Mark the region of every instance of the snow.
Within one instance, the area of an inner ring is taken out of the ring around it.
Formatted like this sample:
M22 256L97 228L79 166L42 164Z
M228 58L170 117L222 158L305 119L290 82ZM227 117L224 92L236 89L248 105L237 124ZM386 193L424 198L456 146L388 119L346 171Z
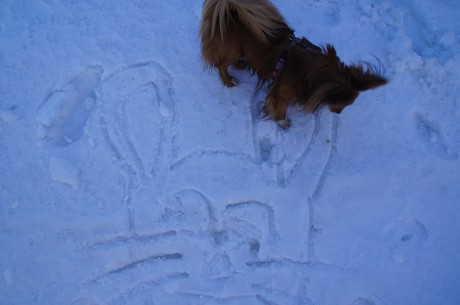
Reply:
M326 111L308 116L290 108L292 126L287 132L258 117L265 93L255 94L256 79L247 72L232 71L240 85L229 90L221 85L216 72L204 70L199 54L198 28L202 1L120 1L3 0L0 5L0 270L0 304L70 304L74 305L135 304L389 305L460 304L460 185L460 86L460 1L369 0L337 1L273 1L297 33L318 44L333 43L344 62L363 60L383 65L390 84L363 94L339 116Z
M80 171L78 167L77 167L67 160L54 157L50 158L49 170L52 180L56 182L60 182L68 185L75 189L78 189L80 184L80 178L79 180Z

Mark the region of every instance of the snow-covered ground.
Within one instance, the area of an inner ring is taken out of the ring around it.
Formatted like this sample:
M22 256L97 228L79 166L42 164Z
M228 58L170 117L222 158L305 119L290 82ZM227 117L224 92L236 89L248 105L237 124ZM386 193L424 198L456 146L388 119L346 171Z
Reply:
M255 79L247 72L234 72L241 84L233 89L223 88L215 71L205 71L199 56L198 28L202 1L124 0L105 1L83 0L1 0L0 7L0 305L206 304L319 305L460 305L460 85L460 4L459 0L431 1L426 0L274 1L291 26L316 44L333 43L344 61L382 61L389 85L365 93L339 116L325 111L308 117L291 108L292 128L284 132L272 122L257 119L264 93L254 96Z

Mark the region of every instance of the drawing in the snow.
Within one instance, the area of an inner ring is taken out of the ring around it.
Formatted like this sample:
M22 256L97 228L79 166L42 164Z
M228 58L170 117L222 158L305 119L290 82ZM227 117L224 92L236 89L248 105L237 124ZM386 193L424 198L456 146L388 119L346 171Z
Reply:
M257 90L257 76L230 67L229 73L238 80L238 87L223 87L217 71L205 69L200 53L199 27L203 1L120 0L116 1L3 0L0 6L0 299L0 305L46 304L97 305L177 304L334 305L454 305L460 303L460 187L460 86L460 3L451 0L439 2L406 0L300 1L272 1L291 28L317 45L333 44L344 63L357 63L361 60L382 67L389 84L363 93L339 115L326 110L307 115L294 106L287 109L291 125L286 131L272 121L259 118L268 89Z

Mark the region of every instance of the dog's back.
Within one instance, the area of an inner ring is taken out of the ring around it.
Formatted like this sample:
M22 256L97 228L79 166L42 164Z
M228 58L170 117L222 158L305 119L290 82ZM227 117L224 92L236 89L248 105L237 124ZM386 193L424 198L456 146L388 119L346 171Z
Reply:
M203 7L203 14L200 29L202 57L207 65L217 67L224 84L232 87L236 82L226 72L228 66L235 64L240 58L244 57L251 67L262 79L271 73L272 62L276 61L281 51L276 49L275 45L280 45L280 40L285 40L291 31L278 11L268 0L205 0Z
M224 36L230 21L237 23L238 20L248 28L257 40L267 44L270 37L276 36L276 31L285 24L284 19L275 7L268 0L205 0L203 4L203 13L200 31L202 38L206 38L213 39L217 34L224 42Z

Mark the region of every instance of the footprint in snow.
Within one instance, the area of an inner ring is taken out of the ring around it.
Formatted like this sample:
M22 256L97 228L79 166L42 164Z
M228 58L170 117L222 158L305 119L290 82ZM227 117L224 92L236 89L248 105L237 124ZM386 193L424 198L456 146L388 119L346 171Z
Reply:
M442 135L432 122L430 122L420 114L416 114L416 119L417 129L420 140L424 143L427 150L431 153L437 156L442 159L447 160L456 160L458 156L456 151L448 146L444 141Z
M415 255L421 246L429 236L428 231L422 222L417 219L412 219L408 220L401 220L388 225L384 230L383 234L385 241L386 239L387 246L393 260L401 264L406 262L411 256Z
M91 66L76 75L71 79L57 85L55 89L50 91L44 102L39 109L36 116L36 120L38 124L38 135L42 144L46 143L59 146L65 146L70 144L79 140L82 135L88 119L96 102L96 94L95 89L100 85L103 72L103 68L99 66Z

